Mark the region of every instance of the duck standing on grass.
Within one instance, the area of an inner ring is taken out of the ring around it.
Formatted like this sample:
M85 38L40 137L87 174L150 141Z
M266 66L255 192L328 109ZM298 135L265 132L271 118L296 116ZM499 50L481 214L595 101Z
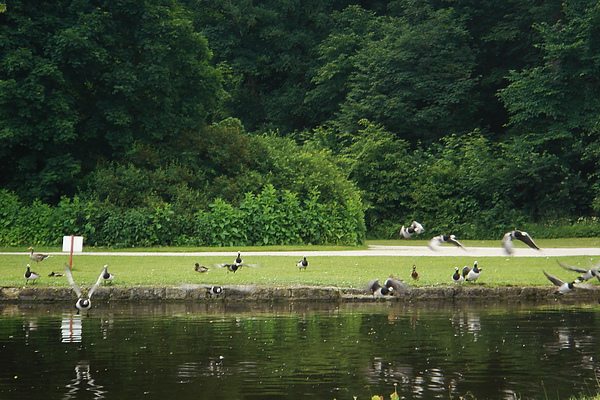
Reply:
M303 259L298 261L297 263L297 267L298 267L300 271L305 270L306 270L307 267L309 263L308 262L306 258L306 256L304 256Z
M78 315L80 311L88 311L91 307L91 298L94 293L99 286L103 278L104 269L100 274L96 282L87 293L87 296L83 296L83 295L79 287L74 281L72 275L71 269L69 265L65 264L65 271L68 280L74 291L78 297L78 299L75 305L78 310Z
M195 263L195 267L194 270L200 273L204 273L209 271L209 268L204 266L200 266L199 263Z
M419 273L416 269L416 267L414 264L412 268L411 277L415 280L419 280Z
M35 283L35 281L40 275L36 272L30 270L30 264L27 264L27 270L24 275L26 282L32 281L30 282Z
M463 276L466 281L474 282L478 279L483 268L478 268L478 263L476 260L474 263L473 269L468 268L470 267L465 266L463 269Z
M464 278L459 271L459 267L455 267L455 271L452 277L453 282L458 283L462 283L464 280Z
M50 255L39 253L34 253L34 247L30 247L27 249L31 251L31 252L29 256L32 260L39 264L41 262L48 258L53 257Z

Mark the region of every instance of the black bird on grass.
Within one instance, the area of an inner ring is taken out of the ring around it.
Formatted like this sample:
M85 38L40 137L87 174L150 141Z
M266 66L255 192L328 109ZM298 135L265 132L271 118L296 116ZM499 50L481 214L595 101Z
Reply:
M459 271L459 267L455 267L455 271L452 277L453 282L458 283L462 283L464 280L464 278Z

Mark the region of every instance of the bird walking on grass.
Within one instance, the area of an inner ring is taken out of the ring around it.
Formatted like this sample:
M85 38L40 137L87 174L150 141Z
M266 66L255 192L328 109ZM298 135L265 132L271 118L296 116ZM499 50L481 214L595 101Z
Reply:
M555 294L565 294L570 292L575 288L574 283L575 282L565 282L558 278L550 274L545 271L543 271L544 275L553 283L553 285L557 287L557 292L556 290Z
M108 272L108 265L104 265L102 275L102 282L107 283L111 283L115 276L114 274Z
M52 257L52 255L50 255L39 253L34 253L34 247L30 247L27 249L31 251L31 252L29 256L32 260L39 264L40 263L48 258Z
M195 265L194 270L200 273L210 272L209 271L210 269L208 267L199 265L199 263L195 263Z
M408 227L402 226L400 231L400 235L404 238L406 239L410 239L413 235L417 235L425 231L423 227L419 222L415 221L413 221L411 225Z
M526 232L518 230L514 230L506 233L503 237L502 241L502 245L508 255L512 255L514 252L514 247L513 240L516 239L521 241L526 244L531 248L537 250L541 250L535 243L529 234Z
M27 269L24 275L26 282L30 282L35 283L35 280L40 276L37 272L31 271L30 266L30 264L27 264Z
M85 297L78 285L74 282L71 269L69 265L65 264L65 271L68 280L78 298L75 305L78 310L77 313L91 309L91 298L103 279L104 269L100 274L97 280L88 292Z
M462 283L464 280L464 278L462 274L460 273L459 268L460 267L455 267L455 271L452 277L453 282L458 283Z
M403 282L397 279L391 275L385 282L383 286L379 283L379 279L376 279L369 282L366 289L367 293L371 294L377 297L380 297L388 295L399 294L403 292L406 288Z
M306 258L306 256L304 256L303 259L298 261L297 263L297 267L298 267L300 271L305 270L306 270L307 267L309 263L308 262Z
M414 264L412 268L411 277L415 280L419 280L419 275L420 277L418 270L417 272L416 267Z

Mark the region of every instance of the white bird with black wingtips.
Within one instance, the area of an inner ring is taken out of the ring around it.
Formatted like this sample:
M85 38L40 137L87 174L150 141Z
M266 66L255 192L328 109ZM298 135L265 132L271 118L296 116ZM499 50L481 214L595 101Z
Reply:
M417 235L425 231L423 227L419 222L415 221L413 221L411 225L408 228L404 226L401 227L400 234L403 238L408 239L410 239L413 235Z
M456 239L455 235L439 235L434 237L430 240L428 245L431 250L436 250L443 244L447 243L452 244L460 248L464 249L464 246L458 241Z
M514 230L506 233L503 237L502 241L502 245L508 255L512 255L514 252L514 247L513 240L516 239L521 241L526 244L531 248L537 250L541 250L535 243L529 234L526 232L518 230Z
M99 286L103 278L104 269L100 274L95 284L91 287L86 296L83 296L82 292L78 285L74 281L72 275L71 269L69 265L65 264L65 271L67 278L78 298L75 306L78 310L78 314L81 311L88 311L91 307L91 298L94 293Z

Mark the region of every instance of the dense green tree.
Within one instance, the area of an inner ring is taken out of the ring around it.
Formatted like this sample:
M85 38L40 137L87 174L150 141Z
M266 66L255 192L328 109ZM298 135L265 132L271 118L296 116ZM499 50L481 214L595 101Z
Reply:
M186 130L195 128L209 118L217 103L220 89L220 74L208 64L211 56L206 41L193 27L187 15L174 0L119 1L71 0L36 3L16 0L7 2L5 12L0 14L0 39L3 44L0 50L0 160L6 167L1 183L28 197L55 200L62 194L73 193L80 179L94 169L97 160L110 160L125 154L135 142L161 142L177 136Z
M600 108L597 100L600 95L600 82L597 77L600 72L598 37L600 30L600 7L595 1L583 2L566 2L564 8L564 18L555 24L539 24L538 28L543 36L543 41L540 46L544 54L544 61L541 65L511 74L511 84L499 93L511 115L510 124L511 139L507 143L515 143L512 154L518 154L518 149L527 149L530 154L537 154L539 160L545 160L533 178L544 183L528 197L531 202L540 206L545 203L541 198L556 198L555 206L562 204L558 209L572 213L586 213L591 203L589 186L597 182L598 158L600 145L597 122L600 114ZM549 180L547 175L551 170L554 178ZM551 210L557 207L546 207Z

